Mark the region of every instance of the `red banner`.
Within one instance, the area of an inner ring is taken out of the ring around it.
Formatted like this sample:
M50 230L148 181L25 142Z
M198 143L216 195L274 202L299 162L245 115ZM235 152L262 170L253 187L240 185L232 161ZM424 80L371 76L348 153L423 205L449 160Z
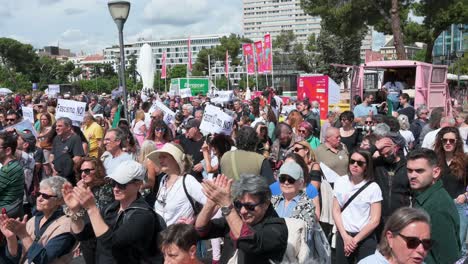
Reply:
M166 51L164 51L162 57L162 64L161 79L166 79L167 70L166 65Z
M272 51L272 47L271 38L270 34L266 34L264 37L264 72L267 73L271 73L272 71L273 64Z
M192 70L192 58L191 54L192 56L191 47L191 41L189 36L188 41L188 71L191 72Z
M226 51L225 66L225 75L227 79L229 76L229 57L227 49Z
M254 43L255 45L255 53L256 57L255 57L257 64L257 71L259 74L263 74L264 72L264 60L263 45L262 41L259 41Z
M298 85L297 94L298 100L302 100L308 98L310 102L315 101L319 101L320 113L320 118L325 121L328 111L328 76L308 76L306 77L299 77L297 81Z
M243 44L243 51L247 70L247 72L250 76L251 75L255 74L255 63L254 59L253 48L251 43L247 44Z

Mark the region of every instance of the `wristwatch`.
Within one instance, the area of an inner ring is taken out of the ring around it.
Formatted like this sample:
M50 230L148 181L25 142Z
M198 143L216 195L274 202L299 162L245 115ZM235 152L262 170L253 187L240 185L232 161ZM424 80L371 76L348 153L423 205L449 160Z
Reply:
M225 217L229 215L233 208L233 204L231 203L230 205L221 207L220 209L223 216Z

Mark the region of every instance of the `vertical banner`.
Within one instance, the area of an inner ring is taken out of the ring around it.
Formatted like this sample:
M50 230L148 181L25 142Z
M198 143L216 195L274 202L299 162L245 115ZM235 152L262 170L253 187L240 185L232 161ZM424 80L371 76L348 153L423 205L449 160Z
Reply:
M245 60L246 65L247 64L247 72L250 76L251 75L255 74L255 64L254 59L253 48L251 43L247 44L243 44L243 53Z
M229 78L229 59L228 50L226 50L225 66L225 74L226 78Z
M192 58L191 45L191 41L189 36L188 41L188 65L187 69L189 73L190 72L192 71Z
M257 71L259 74L263 74L264 73L264 69L263 46L262 41L259 41L254 43L255 45L255 50L257 65Z
M272 53L272 47L271 38L270 34L266 34L264 37L264 72L267 73L271 73L272 71L272 60L273 62Z
M166 51L164 51L162 57L162 64L161 79L166 79L167 72L166 63Z
M297 94L298 100L302 100L308 98L310 102L315 101L319 101L320 115L320 119L325 120L328 112L329 100L329 77L325 75L323 76L307 76L299 77L297 81L298 85Z

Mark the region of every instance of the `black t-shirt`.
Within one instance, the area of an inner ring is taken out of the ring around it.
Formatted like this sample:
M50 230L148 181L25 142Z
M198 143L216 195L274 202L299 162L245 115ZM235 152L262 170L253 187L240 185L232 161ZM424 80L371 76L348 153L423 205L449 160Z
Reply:
M199 163L203 160L203 154L201 151L201 146L202 148L204 142L203 138L198 141L194 141L190 139L188 139L184 136L181 136L180 140L180 144L183 148L184 149L184 153L192 156L193 164L195 165ZM201 172L196 172L192 170L190 173L193 176L199 181L201 182L203 180L203 176Z
M415 115L415 110L412 106L408 106L408 107L403 108L397 111L400 115L406 115L408 117L409 123L412 123L414 119Z
M57 136L54 138L52 148L52 153L54 156L53 165L54 163L54 169L58 172L60 176L64 177L69 180L72 184L76 181L74 176L74 172L73 168L74 164L73 161L73 157L78 156L85 156L84 151L82 146L82 142L79 136L74 134L66 140L62 141L61 137Z

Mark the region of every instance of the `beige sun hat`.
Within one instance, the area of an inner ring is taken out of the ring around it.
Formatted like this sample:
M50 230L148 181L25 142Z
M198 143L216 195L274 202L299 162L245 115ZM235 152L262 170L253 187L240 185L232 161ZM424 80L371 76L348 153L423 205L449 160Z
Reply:
M159 167L160 167L159 159L159 155L162 153L168 154L168 155L172 156L179 166L181 174L185 172L184 163L185 158L185 154L181 149L181 148L176 145L172 143L166 143L161 149L153 151L146 156L146 158L150 160L154 163Z

